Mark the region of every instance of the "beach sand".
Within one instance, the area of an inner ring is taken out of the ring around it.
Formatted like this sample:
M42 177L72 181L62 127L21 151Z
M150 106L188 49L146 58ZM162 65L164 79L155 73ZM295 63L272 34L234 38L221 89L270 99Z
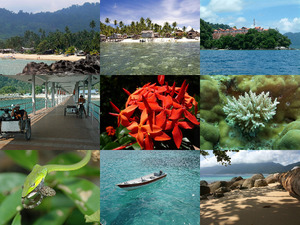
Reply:
M6 58L12 56L16 59L33 60L47 60L56 61L63 60L72 61L76 61L81 59L85 59L85 56L77 56L73 55L69 56L59 55L46 55L28 54L24 54L16 53L14 54L10 53L4 54L0 53L0 58Z
M200 224L203 225L274 225L300 225L299 213L300 209L300 202L295 198L291 197L287 191L275 188L279 183L271 184L266 187L253 188L245 190L235 190L224 194L225 196L219 199L201 200L200 205Z
M196 40L197 39L190 39L184 38L180 39L168 38L156 38L152 39L154 40L150 39L149 43L167 43L172 42L176 43L189 42L200 42L200 39ZM143 43L145 42L141 42L139 41L143 39L134 40L130 38L131 39L125 39L120 42L121 43ZM147 39L146 40L145 38L146 42L148 42Z

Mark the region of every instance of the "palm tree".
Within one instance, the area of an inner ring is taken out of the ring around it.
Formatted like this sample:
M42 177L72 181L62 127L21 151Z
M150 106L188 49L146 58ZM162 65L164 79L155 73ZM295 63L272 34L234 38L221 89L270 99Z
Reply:
M176 24L178 23L174 22L172 23L173 29L174 32L176 26L178 25Z
M183 28L182 28L184 32L186 31L186 27L184 25Z
M105 21L105 23L109 24L110 23L110 19L108 18L106 18Z
M94 29L96 25L96 24L94 20L92 20L89 25L92 29Z
M150 29L151 23L152 22L150 18L148 17L146 20L147 25L148 29Z

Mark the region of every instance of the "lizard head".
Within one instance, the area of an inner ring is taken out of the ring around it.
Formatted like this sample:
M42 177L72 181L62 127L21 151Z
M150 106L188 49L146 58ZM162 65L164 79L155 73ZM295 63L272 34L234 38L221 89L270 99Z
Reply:
M24 198L29 195L32 191L34 191L37 186L42 182L47 174L47 169L37 164L38 165L35 165L30 173L26 178L24 184L22 192L22 198Z

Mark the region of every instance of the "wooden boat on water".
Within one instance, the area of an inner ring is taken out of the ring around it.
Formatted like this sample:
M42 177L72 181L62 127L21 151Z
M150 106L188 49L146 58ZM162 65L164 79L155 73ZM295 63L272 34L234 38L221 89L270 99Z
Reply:
M131 180L117 184L119 187L125 190L132 190L146 186L157 181L162 179L163 178L167 176L167 174L160 171L160 173L153 173L146 175L142 177Z

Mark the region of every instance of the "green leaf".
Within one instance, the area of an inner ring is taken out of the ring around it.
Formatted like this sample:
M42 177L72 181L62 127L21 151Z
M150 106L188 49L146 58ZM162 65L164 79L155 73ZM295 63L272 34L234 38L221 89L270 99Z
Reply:
M87 180L83 179L76 178L72 177L74 178L67 178L60 183L57 187L75 203L77 207L82 213L86 215L90 215L92 214L99 209L100 209L100 188L93 183Z
M129 143L135 140L136 140L136 139L128 135L129 136L125 136L120 139L119 139L118 143L119 141L120 145L124 145Z
M138 143L134 143L136 144L131 145L134 149L135 150L141 150L141 148L139 144Z
M12 193L6 197L0 206L0 219L1 217L0 225L4 225L5 224L13 218L16 214L16 213L22 209L21 201L21 197L22 189L19 189L19 190L13 193Z
M130 131L125 127L121 125L119 125L121 126L116 129L116 134L117 138L119 138L128 134L129 134Z
M63 225L66 220L71 213L72 212L72 208L61 207L61 208L53 210L39 218L34 224L35 225Z
M89 215L85 215L86 222L96 222L100 223L100 210L97 210L96 212L91 215L87 216Z
M3 192L7 192L12 190L17 187L21 187L23 184L25 180L26 176L25 174L17 173L1 173L0 176L0 192L6 194Z
M104 133L101 133L100 138L100 143L103 147L104 146L108 143L112 141L112 140L111 136L108 136L106 132L102 132Z
M21 225L21 216L19 212L18 212L14 218L12 224L10 225Z
M107 144L103 147L102 151L103 150L111 150L120 146L121 145L116 142L111 142Z
M29 150L8 150L4 150L4 151L14 162L22 167L26 168L26 169L30 170L34 167L33 166L37 164L38 160L38 155L37 151Z

